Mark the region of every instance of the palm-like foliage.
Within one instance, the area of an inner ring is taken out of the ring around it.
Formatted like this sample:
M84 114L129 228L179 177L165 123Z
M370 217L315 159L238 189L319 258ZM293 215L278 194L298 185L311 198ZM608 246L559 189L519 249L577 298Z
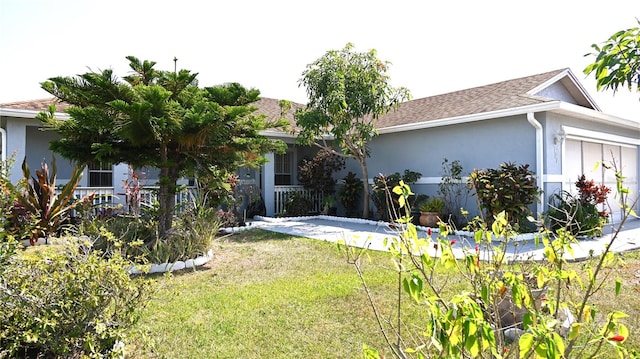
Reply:
M34 246L42 234L47 238L52 234L58 232L64 221L75 207L86 198L74 201L74 193L82 176L83 170L77 166L73 169L70 180L62 188L59 194L56 194L56 182L57 170L55 157L52 158L52 172L44 161L40 170L36 170L36 177L32 177L30 169L25 159L22 165L23 174L28 183L23 194L18 194L17 199L22 208L30 218L34 219L34 225L31 231L30 242Z
M255 107L250 105L259 99L259 90L248 90L236 83L200 89L196 80L197 74L187 70L161 71L154 69L155 62L138 60L130 55L129 59L132 74L120 80L109 70L84 74L74 78L57 76L42 84L43 88L61 100L72 105L67 111L71 118L65 121L54 120L53 111L40 114L39 118L45 126L58 132L62 138L51 143L51 149L70 159L83 163L98 161L110 163L127 163L135 167L152 166L160 169L159 194L160 213L158 233L163 238L172 224L175 204L176 182L182 176L213 168L234 172L240 166L261 164L264 160L261 155L268 152L284 150L284 143L271 141L259 133L266 128L282 127L283 123L267 123L262 116L254 115Z

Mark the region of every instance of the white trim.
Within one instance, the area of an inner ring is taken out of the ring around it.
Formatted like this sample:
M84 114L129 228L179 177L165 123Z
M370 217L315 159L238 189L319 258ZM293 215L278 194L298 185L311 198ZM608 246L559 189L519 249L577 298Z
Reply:
M24 110L7 108L0 108L0 116L12 117L17 118L26 118L35 119L38 114L43 111L28 110ZM71 118L68 114L60 112L55 112L54 117L55 119L64 120Z
M535 154L536 156L536 185L540 188L544 188L544 179L545 175L544 170L544 147L543 128L541 124L535 117L535 113L529 112L527 115L527 119L529 123L535 128L536 142ZM538 194L538 202L536 205L539 210L537 211L541 213L544 209L544 192L540 191Z
M636 131L640 131L640 122L622 118L616 116L605 114L599 111L560 101L549 101L543 103L494 111L440 119L419 122L387 127L378 129L379 134L392 133L424 129L492 119L547 111L584 119L595 122L604 123L618 127L628 128Z
M431 176L433 177L421 177L414 183L417 185L428 185L439 184L443 181L441 177L435 177ZM469 177L465 176L460 179L465 183L467 182ZM373 185L374 183L373 177L368 180L369 184Z
M581 140L585 140L592 142L607 144L610 144L634 148L640 144L640 139L617 135L604 133L596 131L589 130L563 125L562 130L567 134L567 139Z
M442 181L441 177L420 177L416 182L416 184L438 184Z
M379 134L400 132L423 129L472 122L498 118L525 114L531 112L535 112L548 111L560 108L560 101L553 101L540 104L530 105L516 108L512 108L488 112L467 115L455 117L440 119L387 127L379 129Z
M534 96L541 91L556 83L559 83L563 85L562 81L565 77L569 79L575 87L591 106L597 111L601 111L600 107L596 103L573 73L569 68L567 68L552 78L541 84L528 92L527 94ZM570 92L572 92L570 88L566 88Z
M0 128L0 139L1 143L0 148L1 154L0 159L2 162L6 161L6 157L7 145L6 143L7 139L6 130L2 128Z
M545 174L543 178L544 183L562 183L566 180L564 175L560 174Z

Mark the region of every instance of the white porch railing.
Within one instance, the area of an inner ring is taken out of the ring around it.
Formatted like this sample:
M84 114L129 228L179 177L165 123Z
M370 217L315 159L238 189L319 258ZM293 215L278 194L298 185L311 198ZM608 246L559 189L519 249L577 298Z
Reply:
M292 193L301 193L312 202L312 207L311 212L320 213L323 209L323 193L314 191L306 190L302 185L290 185L286 186L275 186L275 209L275 214L279 214L284 213L289 198Z
M126 207L126 195L124 192L120 193L114 193L114 187L77 187L74 193L74 197L78 199L95 192L94 205L112 205L112 206L120 204ZM141 204L148 205L152 205L158 198L158 186L145 186L141 191ZM191 200L194 193L195 187L187 187L186 189L176 194L175 202L178 210L180 209L178 205L184 202Z

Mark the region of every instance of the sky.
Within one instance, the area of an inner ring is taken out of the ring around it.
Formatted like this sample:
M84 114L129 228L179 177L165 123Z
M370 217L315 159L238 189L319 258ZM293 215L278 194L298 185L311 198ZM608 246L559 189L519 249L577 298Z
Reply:
M391 62L389 73L392 85L407 87L415 99L569 67L605 113L640 121L640 93L597 91L594 79L583 74L583 69L595 59L590 54L592 44L603 42L616 31L637 26L640 15L640 0L538 0L534 1L462 0L417 1L343 0L257 0L211 1L193 0L170 1L122 0L0 0L0 103L45 98L50 95L40 88L40 83L52 77L73 75L110 68L121 78L129 73L127 55L157 62L156 69L173 70L175 56L177 67L197 72L200 86L211 86L229 82L238 82L245 86L260 89L261 96L307 103L306 91L298 82L307 65L331 50L341 49L348 43L353 43L356 51L376 50L379 58Z

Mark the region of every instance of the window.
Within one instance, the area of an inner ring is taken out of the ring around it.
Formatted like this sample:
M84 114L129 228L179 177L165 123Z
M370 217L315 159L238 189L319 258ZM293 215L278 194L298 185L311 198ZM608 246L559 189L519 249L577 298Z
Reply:
M92 162L88 165L89 177L89 187L113 187L113 171L112 164L108 163L98 162Z
M274 162L275 180L275 185L292 185L292 153L288 152L284 154L275 154Z

